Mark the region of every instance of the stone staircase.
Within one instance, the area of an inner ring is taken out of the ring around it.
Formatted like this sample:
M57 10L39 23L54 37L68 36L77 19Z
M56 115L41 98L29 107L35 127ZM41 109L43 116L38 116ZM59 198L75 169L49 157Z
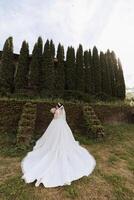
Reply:
M37 109L37 104L32 102L33 103L29 102L26 102L23 107L22 113L18 124L17 137L17 145L28 146L29 146L32 136L33 137L35 126L36 115Z
M89 106L89 104L85 104L83 107L83 115L86 126L88 136L92 138L98 139L99 138L103 138L105 134L104 131L103 124L102 126L101 122L97 116L93 108L94 107Z

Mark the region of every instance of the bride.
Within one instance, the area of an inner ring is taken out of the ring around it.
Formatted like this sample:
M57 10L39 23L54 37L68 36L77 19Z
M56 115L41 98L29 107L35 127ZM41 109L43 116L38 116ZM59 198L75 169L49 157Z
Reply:
M62 103L58 103L55 108L51 108L50 112L54 114L54 116L52 120L44 133L36 142L34 147L32 151L28 152L26 156L22 159L21 163L21 167L23 174L21 178L25 180L26 184L32 182L36 180L35 186L37 187L41 183L46 187L54 187L66 185L70 185L73 180L76 180L84 176L87 176L92 173L96 165L96 161L92 155L83 147L79 143L79 142L75 140L71 130L67 123L66 119L66 115L64 107Z

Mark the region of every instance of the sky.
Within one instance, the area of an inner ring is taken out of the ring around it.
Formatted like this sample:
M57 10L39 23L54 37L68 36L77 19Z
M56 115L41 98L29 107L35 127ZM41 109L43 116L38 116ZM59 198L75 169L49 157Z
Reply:
M80 43L83 45L84 50L92 49L95 45L99 51L104 51L104 52L108 49L113 50L120 59L122 64L126 86L129 87L134 87L134 15L134 0L20 0L22 1L14 0L0 0L0 50L2 50L5 41L9 36L13 36L14 53L19 53L23 40L26 40L29 44L29 49L31 54L34 45L37 40L38 36L42 37L44 44L47 39L53 39L56 48L59 42L64 46L66 52L67 46L72 45L76 50Z

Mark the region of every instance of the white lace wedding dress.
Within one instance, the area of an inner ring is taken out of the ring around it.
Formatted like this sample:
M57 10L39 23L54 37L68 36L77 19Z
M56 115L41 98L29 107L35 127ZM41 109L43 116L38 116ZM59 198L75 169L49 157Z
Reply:
M73 180L76 180L84 176L88 176L92 172L96 165L96 161L92 155L83 147L79 143L79 142L75 140L71 130L67 123L66 119L66 115L65 110L63 105L62 108L57 109L52 120L43 135L37 140L35 145L32 151L28 152L26 156L22 159L21 163L21 167L23 174L21 178L25 180L26 184L37 180L35 184L36 188L41 183L46 187L54 187L66 185L70 185Z

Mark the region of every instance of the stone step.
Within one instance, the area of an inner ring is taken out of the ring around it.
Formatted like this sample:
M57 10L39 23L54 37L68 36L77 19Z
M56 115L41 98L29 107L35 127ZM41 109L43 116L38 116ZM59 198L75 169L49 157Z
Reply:
M33 136L35 127L35 123L37 110L37 105L30 102L26 102L23 107L22 113L18 124L17 137L17 144L20 145L27 145L27 147L30 143L31 139Z
M87 128L87 134L92 137L98 139L96 138L104 137L105 133L104 135L104 129L102 125L100 120L99 119L94 110L91 106L87 105L84 105L83 108L83 114Z

